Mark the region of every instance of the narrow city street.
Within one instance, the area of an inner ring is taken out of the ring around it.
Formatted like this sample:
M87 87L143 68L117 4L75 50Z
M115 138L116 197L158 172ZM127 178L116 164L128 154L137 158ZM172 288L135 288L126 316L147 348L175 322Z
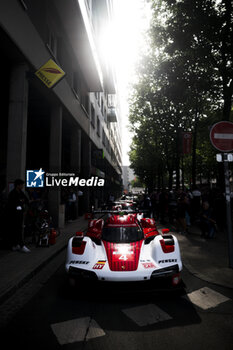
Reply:
M28 349L103 349L179 349L232 349L233 335L232 327L233 321L233 290L208 283L193 276L185 267L183 271L184 292L179 295L169 292L157 292L144 287L138 292L127 287L120 288L102 284L82 283L70 288L64 269L65 251L63 251L43 269L1 306L1 342L5 350L13 347Z
M37 0L0 0L0 61L2 69L0 153L0 348L19 350L233 350L233 0Z

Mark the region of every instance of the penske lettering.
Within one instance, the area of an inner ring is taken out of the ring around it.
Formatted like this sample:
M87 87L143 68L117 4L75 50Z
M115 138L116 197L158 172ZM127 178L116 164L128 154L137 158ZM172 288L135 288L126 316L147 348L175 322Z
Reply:
M177 262L177 259L168 259L164 260L159 260L158 263L166 263Z
M85 264L83 265L89 264L89 261L83 261L77 260L73 260L69 262L71 263L69 264Z

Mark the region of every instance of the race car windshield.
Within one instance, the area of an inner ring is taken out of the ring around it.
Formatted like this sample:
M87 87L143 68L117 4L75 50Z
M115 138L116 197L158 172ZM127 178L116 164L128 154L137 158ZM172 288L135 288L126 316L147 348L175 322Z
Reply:
M109 242L116 243L129 243L141 240L143 239L143 234L142 230L138 227L104 227L102 233L102 239Z

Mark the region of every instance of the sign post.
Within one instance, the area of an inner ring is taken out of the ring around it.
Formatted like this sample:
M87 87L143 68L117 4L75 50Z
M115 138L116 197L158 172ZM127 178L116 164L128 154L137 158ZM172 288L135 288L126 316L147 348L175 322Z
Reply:
M233 267L233 247L232 228L231 209L230 195L231 191L230 190L229 173L229 169L227 157L228 153L224 153L224 165L225 183L225 187L226 207L227 226L228 234L228 240L229 248L228 246L229 254L229 265L232 269Z
M223 153L223 158L219 155L217 155L219 160L224 162L225 188L226 210L227 223L228 241L229 263L229 267L233 269L233 246L232 227L230 193L229 169L228 162L231 158L228 152L231 152L233 149L233 123L225 121L214 124L210 131L210 139L212 144L215 148Z
M192 133L190 132L182 132L182 136L183 150L183 154L190 154L192 149Z

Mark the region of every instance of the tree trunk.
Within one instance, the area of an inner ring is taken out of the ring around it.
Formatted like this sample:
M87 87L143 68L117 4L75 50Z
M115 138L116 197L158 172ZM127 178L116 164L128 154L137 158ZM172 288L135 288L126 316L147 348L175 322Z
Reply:
M158 171L158 189L161 189L161 180L160 171Z
M230 84L230 86L224 86L223 93L224 99L223 116L223 120L228 121L230 120L231 108L232 104L232 100L233 84L233 79Z
M168 171L169 175L169 178L168 185L170 191L172 189L173 181L173 170L171 167Z
M177 129L176 146L176 159L175 163L176 179L176 187L179 188L180 186L180 163L181 145L181 131L179 127Z
M194 187L196 184L196 156L197 138L197 133L199 117L198 107L198 100L196 100L196 107L194 123L193 136L192 153L192 183Z
M233 59L232 50L233 52L233 36L232 13L232 1L228 0L223 0L225 7L224 17L225 25L223 29L221 34L222 38L222 44L220 50L222 58L222 64L223 62L221 69L219 66L220 74L222 75L223 83L223 97L224 101L223 116L223 120L229 121L230 119L232 100L233 91L233 87L232 72L229 71L228 65L228 61Z
M182 177L182 189L183 191L185 186L184 183L185 183L184 178L184 158L183 153L181 159L181 163Z

